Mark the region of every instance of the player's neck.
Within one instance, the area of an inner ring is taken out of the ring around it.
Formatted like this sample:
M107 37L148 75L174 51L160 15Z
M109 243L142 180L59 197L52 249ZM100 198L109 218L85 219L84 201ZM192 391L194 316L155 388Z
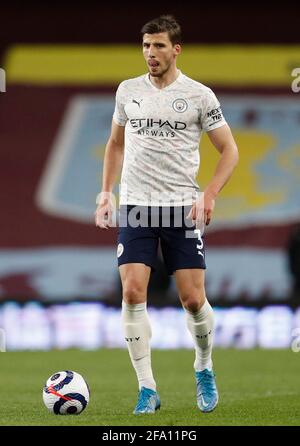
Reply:
M171 84L177 79L180 74L180 70L175 66L171 69L162 76L160 77L154 77L149 74L149 78L152 84L156 87L160 89L164 88Z

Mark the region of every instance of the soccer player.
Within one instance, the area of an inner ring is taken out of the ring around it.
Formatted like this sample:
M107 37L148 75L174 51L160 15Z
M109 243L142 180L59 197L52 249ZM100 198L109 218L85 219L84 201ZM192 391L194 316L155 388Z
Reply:
M130 357L138 379L139 393L134 414L153 413L161 406L152 370L150 349L151 327L147 312L147 288L151 271L155 266L159 241L168 273L174 274L179 297L186 314L187 325L195 345L195 372L197 405L202 412L211 412L219 402L212 361L212 345L214 330L214 320L213 311L206 297L204 280L206 267L204 252L203 227L210 223L217 195L230 177L238 161L238 150L229 127L222 114L219 102L210 88L184 75L176 66L177 57L181 51L181 29L173 16L165 15L146 23L141 30L143 38L143 53L148 69L147 74L121 82L116 93L116 102L112 122L111 134L107 143L104 160L102 191L98 194L95 221L97 226L106 229L112 225L113 208L112 191L122 166L120 198L120 217L117 256L123 291L122 320ZM200 165L199 144L202 131L206 131L211 141L220 154L214 175L202 194L195 179ZM164 224L164 216L168 208L169 214L168 224ZM135 225L138 214L143 224ZM182 219L182 224L178 224L178 214Z

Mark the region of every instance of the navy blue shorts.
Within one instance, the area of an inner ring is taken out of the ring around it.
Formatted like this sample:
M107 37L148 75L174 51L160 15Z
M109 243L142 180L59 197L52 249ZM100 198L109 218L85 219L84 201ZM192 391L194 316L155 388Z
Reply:
M168 274L171 275L177 270L182 269L193 269L195 268L206 269L204 244L203 237L190 220L185 220L192 206L164 208L166 207L150 207L142 206L122 205L120 208L117 257L118 257L118 265L133 263L142 263L151 267L152 271L156 269L158 247L160 242L161 250Z

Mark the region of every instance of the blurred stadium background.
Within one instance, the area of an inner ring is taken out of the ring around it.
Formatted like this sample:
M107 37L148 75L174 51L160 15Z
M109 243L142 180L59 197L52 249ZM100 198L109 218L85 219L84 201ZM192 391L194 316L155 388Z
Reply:
M207 294L216 311L216 346L245 348L260 347L290 348L293 328L300 327L300 252L299 248L300 206L300 93L292 92L292 70L300 66L299 17L294 8L281 8L263 4L259 8L206 5L195 9L182 6L178 3L149 9L133 4L118 6L115 12L110 6L85 3L85 7L61 3L59 7L27 3L25 7L13 3L1 7L0 48L0 65L6 72L6 92L0 93L1 230L0 235L0 327L6 331L7 350L29 349L123 347L120 319L121 298L116 259L116 229L101 231L94 226L95 197L98 192L105 144L109 134L116 87L123 79L136 76L146 71L141 52L140 29L144 22L162 13L173 13L183 27L184 46L178 64L184 73L211 87L220 99L225 116L231 126L240 150L240 163L231 181L218 198L214 219L206 234L207 258ZM157 348L192 347L173 282L159 265L158 272L152 277L149 292L150 315L153 322L153 346ZM212 174L218 156L205 134L201 144L202 162L198 182L204 186Z

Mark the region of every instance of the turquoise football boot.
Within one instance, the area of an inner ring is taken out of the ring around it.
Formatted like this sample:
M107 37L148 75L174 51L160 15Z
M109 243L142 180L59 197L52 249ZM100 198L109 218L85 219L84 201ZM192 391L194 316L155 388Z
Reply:
M202 412L210 412L214 410L218 403L219 398L215 380L215 376L214 372L207 369L199 372L195 372L197 392L197 404L199 408Z
M158 393L148 388L142 387L139 392L137 404L133 413L136 415L141 414L151 413L155 413L156 410L160 409L160 404L161 406L160 399Z

